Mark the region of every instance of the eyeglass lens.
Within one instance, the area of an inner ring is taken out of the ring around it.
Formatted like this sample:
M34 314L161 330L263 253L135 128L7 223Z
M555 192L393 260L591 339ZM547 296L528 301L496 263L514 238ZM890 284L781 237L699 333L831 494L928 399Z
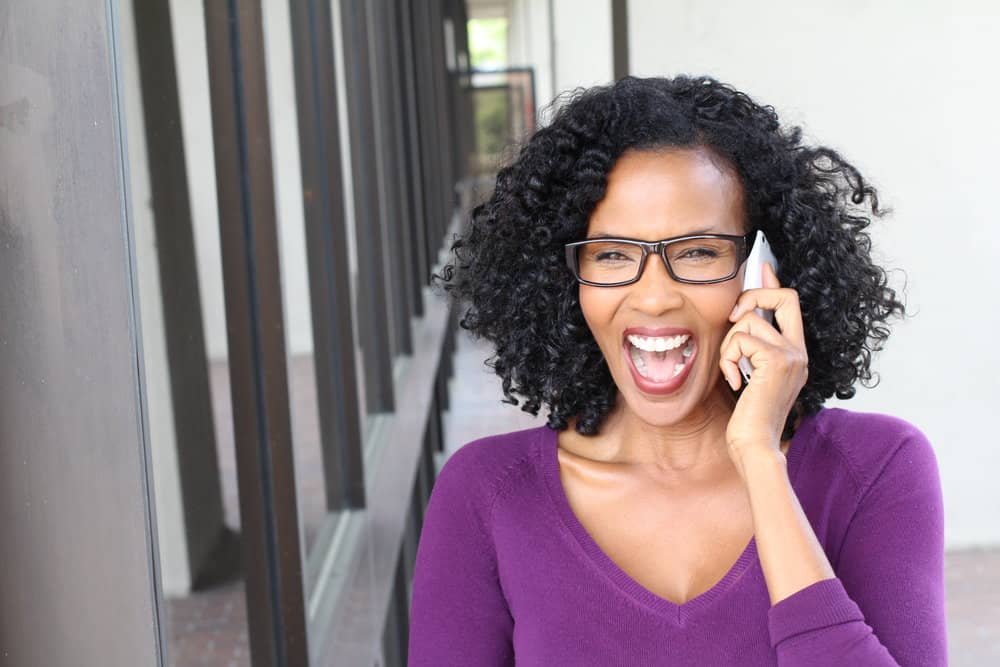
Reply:
M738 266L738 243L729 239L702 238L676 242L666 246L665 252L674 274L681 280L703 281L718 280L727 277L735 272ZM591 241L577 247L577 263L579 275L582 279L592 283L609 284L630 281L637 277L643 254L643 247L632 243L616 241Z

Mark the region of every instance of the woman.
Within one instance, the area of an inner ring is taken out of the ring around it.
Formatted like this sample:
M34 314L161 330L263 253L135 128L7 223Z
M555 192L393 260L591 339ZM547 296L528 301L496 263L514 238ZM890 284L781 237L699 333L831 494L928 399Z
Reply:
M546 405L548 426L485 438L460 447L439 474L427 509L417 556L411 605L410 665L946 665L942 497L935 455L923 432L899 417L822 407L828 397L851 398L856 380L871 380L870 357L888 337L887 319L906 310L871 257L865 210L881 216L876 191L833 149L802 145L800 128L782 129L773 110L710 78L627 79L576 94L499 175L491 199L474 210L468 234L454 243L455 259L436 279L469 307L461 326L497 346L490 364L500 376L507 400L533 414ZM762 288L742 290L747 252L757 230L763 231L776 254L779 271L765 264ZM752 377L745 385L736 364L744 356L752 362ZM607 238L672 244L642 246ZM774 311L773 325L756 308Z

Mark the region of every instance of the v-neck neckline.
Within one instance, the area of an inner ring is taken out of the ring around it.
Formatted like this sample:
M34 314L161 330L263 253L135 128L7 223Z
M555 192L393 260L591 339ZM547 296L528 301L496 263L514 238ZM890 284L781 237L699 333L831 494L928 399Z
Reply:
M750 540L731 568L709 589L680 604L664 598L648 589L623 570L596 542L573 511L562 483L558 455L558 431L542 426L542 437L538 439L541 470L550 496L565 527L573 536L592 563L619 589L630 597L659 614L680 621L710 604L729 590L733 583L739 579L757 558L757 547L755 534ZM801 441L807 438L815 428L817 414L802 417L786 456L789 479L794 482L803 447Z

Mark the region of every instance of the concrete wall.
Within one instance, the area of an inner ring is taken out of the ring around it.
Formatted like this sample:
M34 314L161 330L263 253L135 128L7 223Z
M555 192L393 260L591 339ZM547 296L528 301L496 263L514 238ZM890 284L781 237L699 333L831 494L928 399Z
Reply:
M510 0L508 35L508 51L509 65L516 67L534 67L536 107L540 109L549 103L555 95L556 91L552 74L553 70L552 58L554 47L552 39L552 23L549 2L536 0Z
M611 0L511 0L509 12L508 52L511 66L530 66L535 68L535 85L540 122L545 123L550 114L544 110L560 93L581 86L589 86L609 83L613 77L611 15Z
M553 0L555 52L554 77L557 93L581 86L603 85L613 81L611 0Z
M996 238L995 157L1000 151L1000 94L993 82L1000 57L1000 14L990 2L966 0L947 4L855 0L821 6L784 0L767 3L629 1L630 58L632 73L640 76L707 73L734 84L762 102L773 104L786 121L803 125L810 139L835 147L872 179L896 214L872 226L878 259L906 271L907 306L918 316L896 326L885 351L875 359L882 383L871 391L860 387L856 399L828 404L900 415L922 428L936 448L945 493L946 541L950 547L1000 544L1000 485L995 484L1000 454L991 420L1000 373L1000 348L992 342L1000 323L993 293L1000 259L1000 240ZM904 276L897 272L892 285L902 287Z

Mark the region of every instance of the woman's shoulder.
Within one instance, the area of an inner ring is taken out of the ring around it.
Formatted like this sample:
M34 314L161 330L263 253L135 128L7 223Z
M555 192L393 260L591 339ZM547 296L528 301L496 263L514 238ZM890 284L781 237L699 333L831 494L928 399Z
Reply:
M934 450L929 440L920 428L904 418L884 413L853 410L836 407L826 407L814 416L815 422L813 444L835 454L852 478L860 491L866 490L891 465L936 465Z
M524 468L533 466L540 442L551 432L545 425L483 437L465 443L452 453L441 468L435 485L461 485L470 493L485 499L492 499L505 480Z

